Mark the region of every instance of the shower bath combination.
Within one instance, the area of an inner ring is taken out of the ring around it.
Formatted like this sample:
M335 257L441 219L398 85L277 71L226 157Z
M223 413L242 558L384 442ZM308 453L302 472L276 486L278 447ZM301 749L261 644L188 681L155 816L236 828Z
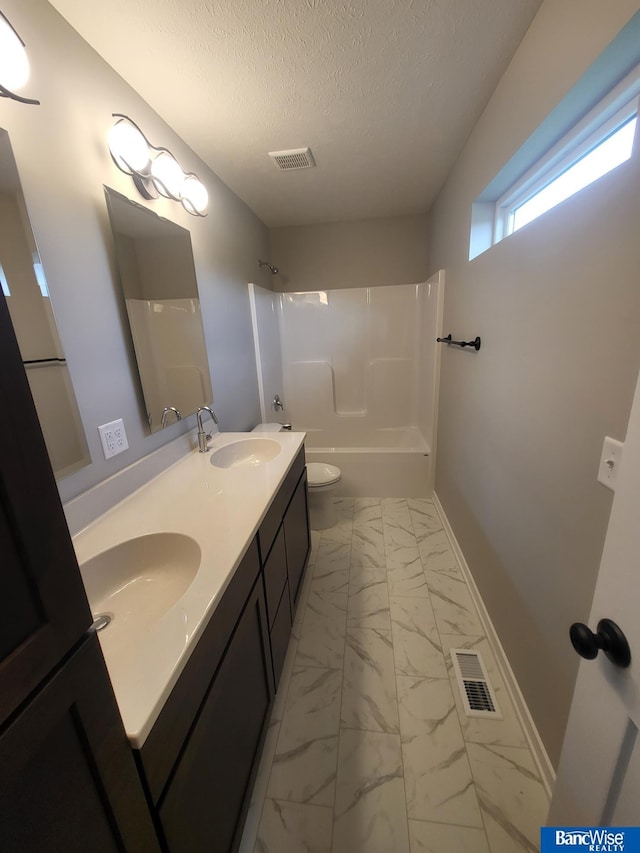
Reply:
M336 495L389 497L428 497L432 494L441 348L435 342L441 336L444 275L442 271L421 284L299 292L274 293L255 286L250 287L263 422L275 420L269 404L278 391L286 403L286 417L295 430L306 431L306 461L332 464L342 472Z

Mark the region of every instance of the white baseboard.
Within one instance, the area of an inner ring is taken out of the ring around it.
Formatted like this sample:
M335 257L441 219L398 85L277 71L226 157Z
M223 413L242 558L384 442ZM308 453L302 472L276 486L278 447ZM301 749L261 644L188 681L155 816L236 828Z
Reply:
M456 558L467 583L474 603L476 607L488 641L524 732L545 788L550 800L555 782L555 772L518 684L516 678L485 606L466 560L438 497L434 491L432 498Z

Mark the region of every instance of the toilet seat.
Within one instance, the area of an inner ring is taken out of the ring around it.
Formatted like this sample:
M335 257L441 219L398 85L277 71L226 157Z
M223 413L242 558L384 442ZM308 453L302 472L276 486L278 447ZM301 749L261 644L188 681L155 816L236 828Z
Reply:
M307 469L308 487L311 489L320 489L337 483L341 478L341 472L339 468L331 464L318 462L307 463Z

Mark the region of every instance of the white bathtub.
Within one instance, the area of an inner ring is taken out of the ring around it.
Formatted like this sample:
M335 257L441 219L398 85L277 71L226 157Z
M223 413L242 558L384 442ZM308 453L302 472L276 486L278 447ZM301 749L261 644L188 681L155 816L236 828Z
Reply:
M433 489L430 450L421 433L416 428L397 428L393 429L344 430L342 435L323 430L306 429L307 436L305 443L307 462L323 461L340 467L342 478L334 493L339 496L370 497L430 497Z

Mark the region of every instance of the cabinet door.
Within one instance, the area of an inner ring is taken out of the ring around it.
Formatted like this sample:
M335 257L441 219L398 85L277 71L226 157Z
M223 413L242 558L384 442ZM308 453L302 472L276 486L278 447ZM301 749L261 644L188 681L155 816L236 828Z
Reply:
M306 565L310 549L310 538L307 499L307 479L305 470L294 493L284 518L283 524L285 533L285 537L291 605L292 613L297 598L303 573Z
M257 580L261 583L257 541L254 539L249 546L174 687L142 748L137 754L138 764L144 776L147 789L153 803L159 804L186 742L210 691L212 681L223 660L227 648Z
M169 853L192 853L203 850L209 853L228 853L239 842L240 826L264 729L268 720L273 690L268 632L263 586L260 578L255 585L234 632L225 655L159 808L160 819Z
M277 689L284 664L292 628L292 623L290 605L290 597L287 583L284 588L272 626L270 636L275 688Z
M0 408L0 554L2 566L0 573L0 725L37 686L46 675L83 635L91 623L91 616L61 504L4 297L0 297Z
M268 618L271 629L282 597L283 590L287 581L287 559L284 536L284 531L281 525L268 557L263 567Z
M0 735L0 847L4 853L112 853L146 853L159 848L133 758L121 721L96 637L91 635L69 660Z

